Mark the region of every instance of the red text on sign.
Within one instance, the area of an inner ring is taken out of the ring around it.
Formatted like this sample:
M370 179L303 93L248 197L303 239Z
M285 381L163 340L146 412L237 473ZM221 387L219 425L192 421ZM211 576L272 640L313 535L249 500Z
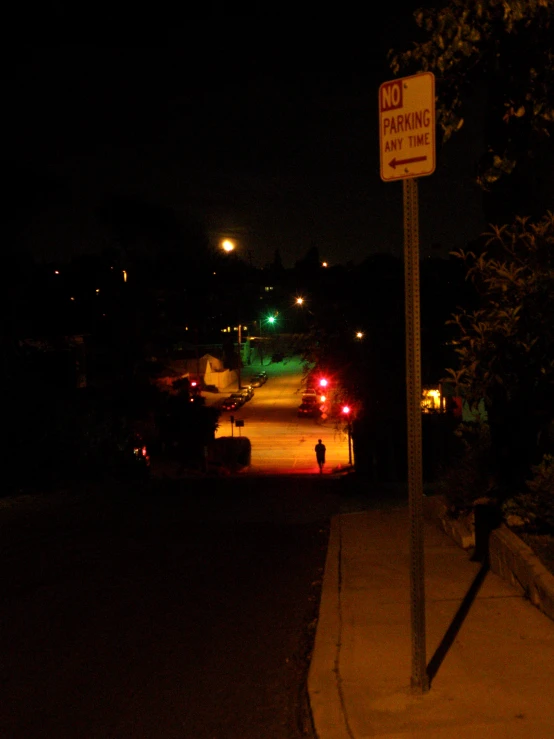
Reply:
M431 113L429 109L426 109L413 112L397 114L383 119L383 127L385 135L401 133L429 127L431 123Z
M399 81L393 81L388 83L383 84L380 90L380 108L382 112L390 110L402 108L403 106L403 94L402 83Z

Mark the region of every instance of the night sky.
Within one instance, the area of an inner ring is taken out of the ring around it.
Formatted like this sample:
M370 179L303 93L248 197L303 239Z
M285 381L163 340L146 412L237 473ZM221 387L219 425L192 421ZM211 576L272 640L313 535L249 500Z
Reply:
M292 266L314 244L329 262L360 261L373 252L402 253L402 183L381 183L379 172L377 92L380 83L393 77L385 60L389 47L406 48L417 31L410 12L419 4L407 1L394 4L394 14L370 24L363 18L326 18L323 25L248 17L226 20L216 17L192 21L166 35L166 44L125 47L69 44L15 47L2 73L5 104L3 161L55 176L67 184L84 215L108 195L130 195L192 214L204 224L214 244L221 236L236 236L240 249L260 267L272 260L275 249L279 249L285 266ZM420 180L421 254L442 255L476 237L483 229L480 194L473 183L472 146L475 138L470 125L438 155L436 174ZM36 250L44 258L59 256L54 236ZM43 218L42 224L64 220L63 209ZM72 250L87 250L87 239L76 239Z

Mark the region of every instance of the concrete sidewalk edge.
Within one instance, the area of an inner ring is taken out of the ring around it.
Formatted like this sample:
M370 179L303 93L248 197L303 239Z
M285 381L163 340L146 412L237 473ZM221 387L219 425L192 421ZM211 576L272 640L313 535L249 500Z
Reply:
M342 545L341 522L345 517L358 514L338 514L332 518L322 587L318 622L307 682L309 704L312 712L312 723L319 738L324 729L325 739L354 739L355 733L350 726L341 685L340 662L344 628L348 629L350 624L342 622L343 616L341 602L342 577L341 573ZM554 621L554 577L539 560L531 549L503 524L490 536L490 560L491 570L509 585L520 585L530 603ZM447 508L441 498L425 499L424 514L427 521L441 530L462 549L466 550L468 559L475 543L471 538L472 533L467 521L458 522L445 515Z
M341 593L341 543L340 516L334 516L339 525L331 525L325 565L318 620L313 652L308 675L308 695L312 716L313 726L325 726L327 739L352 739L352 733L349 728L340 686L339 662L342 630L340 601Z

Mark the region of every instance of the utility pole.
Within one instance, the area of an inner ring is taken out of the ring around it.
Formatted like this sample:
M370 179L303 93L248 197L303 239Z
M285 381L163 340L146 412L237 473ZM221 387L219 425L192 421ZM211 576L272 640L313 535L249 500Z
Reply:
M199 347L199 330L197 325L195 331L195 342L196 364L196 379L199 384L199 387L201 387L203 383L200 382L200 370Z
M263 358L264 360L263 351L263 342L262 329L263 321L262 323L262 318L260 315L259 322L259 349L258 351L262 367L263 365Z
M241 366L242 362L241 353L241 344L242 332L241 334L242 326L239 320L238 329L238 363L237 370L238 390L241 391Z

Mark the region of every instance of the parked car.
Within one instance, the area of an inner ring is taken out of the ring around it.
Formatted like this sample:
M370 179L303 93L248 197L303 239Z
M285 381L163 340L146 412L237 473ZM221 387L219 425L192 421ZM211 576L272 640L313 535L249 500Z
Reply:
M250 400L254 395L254 390L251 384L249 384L241 388L240 394L244 397L245 401L246 402Z
M118 467L118 471L126 477L137 479L147 479L150 475L150 453L145 441L140 434L135 434L124 447L117 461Z
M245 396L241 393L243 392L236 392L229 395L230 399L232 399L237 403L237 407L239 407L243 405L246 401Z
M262 380L263 383L267 382L268 378L268 376L266 372L264 371L260 371L258 374L258 375Z
M257 388L261 386L264 382L260 376L256 375L250 379L250 383L253 388Z
M239 406L239 405L235 399L229 397L223 400L220 406L221 410L236 410Z
M318 417L321 413L320 407L315 403L303 403L298 407L297 415L301 417Z

